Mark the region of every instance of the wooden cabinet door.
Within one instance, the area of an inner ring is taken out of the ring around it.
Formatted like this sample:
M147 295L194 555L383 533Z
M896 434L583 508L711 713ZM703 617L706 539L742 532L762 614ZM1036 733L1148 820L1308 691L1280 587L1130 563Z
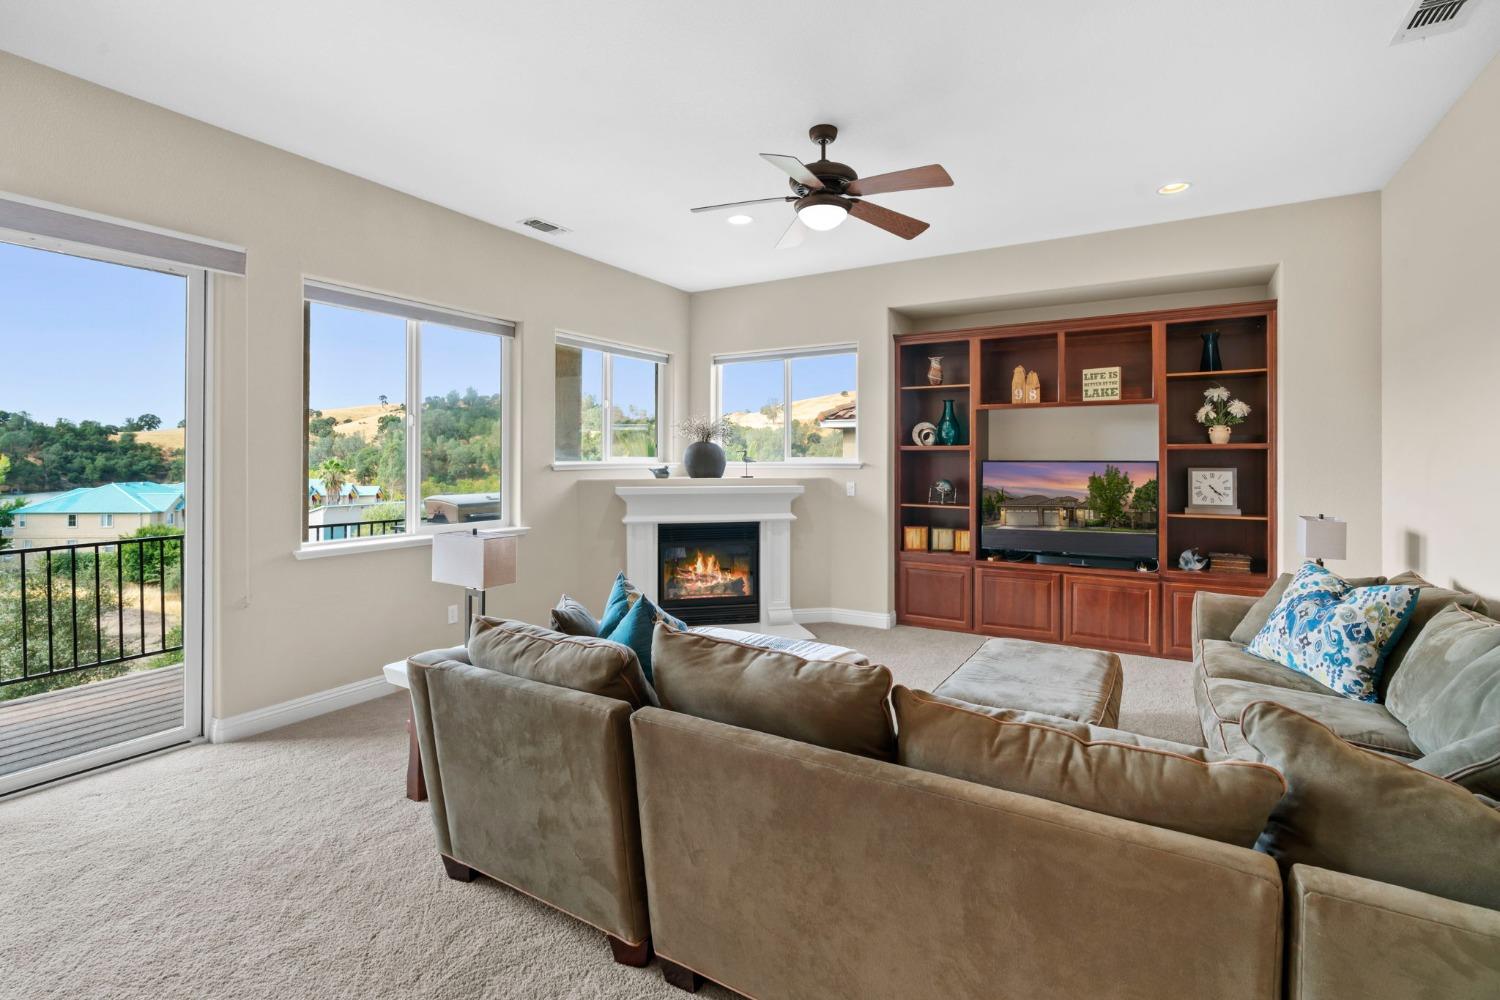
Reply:
M986 634L1055 642L1061 640L1061 574L1052 572L996 569L978 567L975 571L975 630Z
M1063 580L1063 641L1070 644L1150 655L1157 653L1160 618L1158 610L1158 582L1154 579L1142 580L1085 575L1065 574Z
M1231 593L1258 597L1264 591L1213 587L1200 587L1190 583L1164 583L1162 597L1162 655L1174 658L1192 659L1194 655L1192 644L1192 622L1193 606L1196 595L1200 590L1207 590L1217 593Z
M972 567L929 562L903 561L898 565L898 618L902 623L943 628L970 629L971 622Z

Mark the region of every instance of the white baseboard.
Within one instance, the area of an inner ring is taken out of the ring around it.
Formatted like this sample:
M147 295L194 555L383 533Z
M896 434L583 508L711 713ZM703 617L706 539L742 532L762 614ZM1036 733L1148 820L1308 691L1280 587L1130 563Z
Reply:
M806 608L793 610L793 620L799 624L833 623L882 629L891 629L895 623L895 612L875 612L838 608Z
M206 736L213 743L230 742L362 703L395 692L382 674L377 676L226 718L210 718Z

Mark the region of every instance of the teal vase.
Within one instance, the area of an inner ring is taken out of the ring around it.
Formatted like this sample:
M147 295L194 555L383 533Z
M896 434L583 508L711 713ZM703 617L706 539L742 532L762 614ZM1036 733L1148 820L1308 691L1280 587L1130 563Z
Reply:
M961 436L961 429L954 411L954 400L944 400L944 409L937 427L937 435L939 444L947 446L959 445Z

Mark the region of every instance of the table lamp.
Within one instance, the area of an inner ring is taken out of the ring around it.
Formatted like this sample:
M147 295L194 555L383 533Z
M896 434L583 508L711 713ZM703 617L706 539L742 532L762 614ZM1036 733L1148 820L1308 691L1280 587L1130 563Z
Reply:
M1347 523L1339 519L1318 515L1299 515L1298 537L1301 554L1306 559L1312 559L1320 566L1324 566L1324 558L1341 560L1346 558L1346 545Z
M474 601L477 592L480 615L486 611L485 593L488 588L514 583L517 578L516 538L511 535L480 532L477 528L466 531L443 532L433 536L431 577L434 582L465 587L466 613L462 626L466 639L474 613Z

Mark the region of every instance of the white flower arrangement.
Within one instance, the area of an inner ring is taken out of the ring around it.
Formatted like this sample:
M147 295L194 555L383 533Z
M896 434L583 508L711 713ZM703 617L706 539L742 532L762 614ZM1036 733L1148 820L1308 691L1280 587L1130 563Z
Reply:
M1242 423L1252 412L1250 406L1241 400L1232 398L1228 389L1217 383L1204 391L1204 403L1195 414L1196 421L1202 426L1233 426Z

